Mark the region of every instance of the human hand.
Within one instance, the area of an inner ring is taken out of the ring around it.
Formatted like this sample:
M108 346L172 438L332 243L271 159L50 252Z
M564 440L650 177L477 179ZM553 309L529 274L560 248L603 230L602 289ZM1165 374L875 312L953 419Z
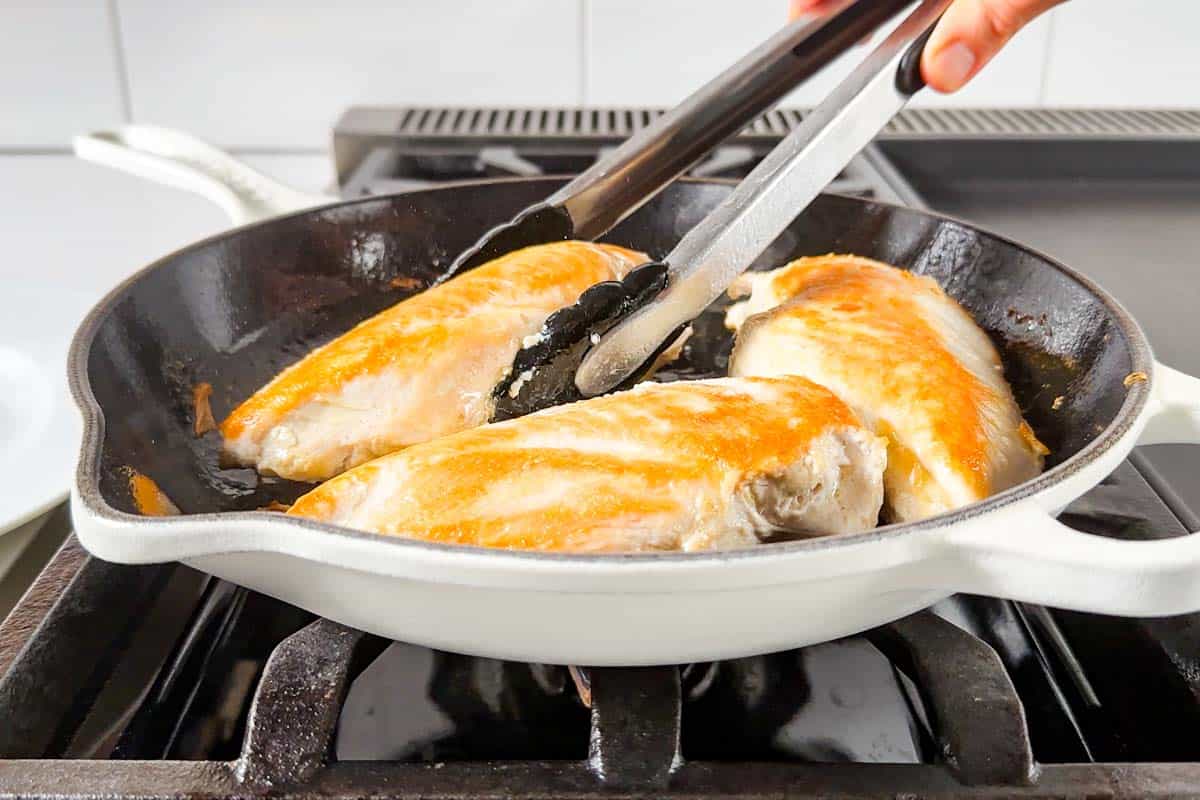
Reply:
M978 73L1016 33L1040 15L1065 0L955 0L946 11L924 49L921 62L922 76L931 88L944 93L957 91ZM828 13L838 4L838 0L790 0L789 16L793 19L805 14Z

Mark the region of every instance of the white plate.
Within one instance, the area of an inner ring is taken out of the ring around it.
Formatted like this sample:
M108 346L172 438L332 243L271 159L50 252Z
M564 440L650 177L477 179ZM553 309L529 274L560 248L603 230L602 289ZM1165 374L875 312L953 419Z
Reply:
M6 532L37 516L63 500L71 477L72 458L80 432L80 424L66 393L66 381L61 368L65 346L60 337L18 337L10 335L33 315L35 309L19 307L30 299L29 287L16 287L16 291L6 290L5 303L11 303L0 326L0 451L5 456L0 464L0 532Z

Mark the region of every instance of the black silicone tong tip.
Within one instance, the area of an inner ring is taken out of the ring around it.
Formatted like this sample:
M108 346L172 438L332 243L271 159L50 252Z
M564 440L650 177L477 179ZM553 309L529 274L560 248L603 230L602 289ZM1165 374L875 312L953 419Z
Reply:
M529 246L567 240L575 238L575 227L567 211L560 207L542 203L527 208L511 220L493 228L483 235L478 242L460 254L437 282L441 283L461 273L504 255Z
M650 262L633 270L620 281L608 281L597 284L584 291L575 304L559 309L544 322L537 342L516 353L510 373L493 390L495 407L492 422L518 417L552 406L583 399L575 384L575 374L586 352L598 338L629 314L645 305L665 287L667 280L667 265L660 262ZM676 331L646 363L650 364L679 336ZM641 376L639 371L616 389L628 388Z

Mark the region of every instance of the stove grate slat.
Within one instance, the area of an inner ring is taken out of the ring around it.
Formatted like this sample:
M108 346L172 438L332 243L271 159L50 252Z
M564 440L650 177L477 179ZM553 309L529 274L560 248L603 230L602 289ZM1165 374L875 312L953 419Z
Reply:
M891 661L908 674L920 690L933 717L931 721L947 763L960 780L967 785L995 785L1018 786L1030 783L1036 771L1022 702L998 655L990 646L960 628L930 612L922 612L870 632L867 637L888 656Z
M237 777L240 784L263 789L308 781L325 763L332 745L340 712L351 681L383 651L387 644L385 640L321 619L285 639L275 650L266 665L251 708L242 753L237 765Z

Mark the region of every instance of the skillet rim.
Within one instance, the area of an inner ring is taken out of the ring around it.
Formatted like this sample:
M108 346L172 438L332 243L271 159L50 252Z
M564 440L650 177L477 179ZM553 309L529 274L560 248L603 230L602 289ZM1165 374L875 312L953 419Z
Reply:
M126 292L145 276L188 253L244 231L315 213L408 196L511 183L561 183L571 176L548 176L451 181L429 188L336 201L232 227L186 245L160 257L130 274L96 302L77 328L70 345L67 363L69 389L82 419L81 441L72 494L89 513L108 522L166 532L170 527L197 524L241 525L260 524L296 528L458 559L476 559L597 566L620 563L699 565L722 561L763 558L860 545L958 524L998 511L1066 481L1107 453L1129 433L1149 404L1156 360L1143 329L1121 303L1092 279L1035 248L952 215L829 191L820 193L859 204L881 206L957 225L1022 251L1069 278L1100 301L1129 343L1132 372L1142 371L1151 378L1130 386L1113 420L1078 452L1032 479L964 507L918 521L880 526L863 532L761 544L751 547L718 551L587 554L492 548L476 545L447 544L365 532L305 518L251 511L215 512L152 517L123 512L109 505L99 490L99 468L103 451L105 416L92 391L87 365L97 332ZM688 184L737 185L733 179L683 177L674 182ZM283 552L275 548L252 547L221 552Z

